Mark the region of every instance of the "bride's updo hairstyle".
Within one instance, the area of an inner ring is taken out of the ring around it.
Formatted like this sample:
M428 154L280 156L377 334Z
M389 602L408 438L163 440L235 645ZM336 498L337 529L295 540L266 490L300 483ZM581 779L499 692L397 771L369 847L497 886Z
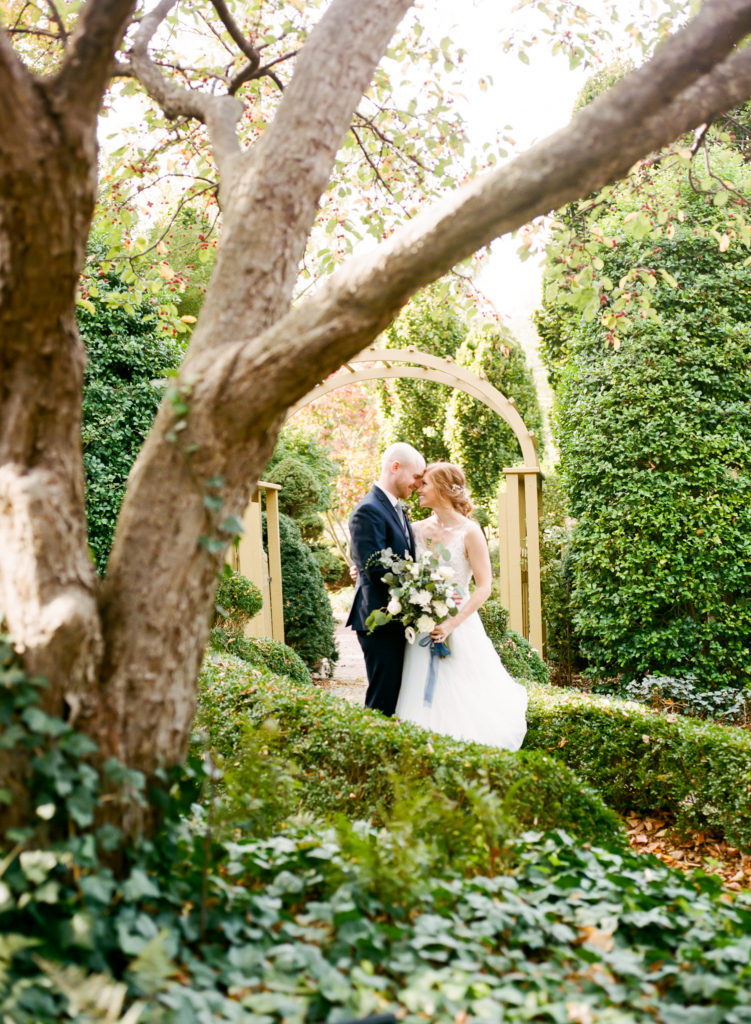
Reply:
M425 470L425 475L429 475L431 481L440 495L449 501L454 508L465 516L470 516L473 507L466 492L466 479L464 473L459 466L445 462L435 462L428 465Z

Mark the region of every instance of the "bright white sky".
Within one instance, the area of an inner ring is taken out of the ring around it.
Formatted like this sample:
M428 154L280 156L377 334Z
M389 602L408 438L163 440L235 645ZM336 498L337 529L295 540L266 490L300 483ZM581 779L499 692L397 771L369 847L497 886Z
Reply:
M565 55L552 56L543 41L529 50L530 64L525 64L512 53L503 53L500 40L511 24L530 35L547 22L530 7L516 10L517 0L462 0L461 5L451 0L424 0L423 19L433 33L447 34L468 53L465 59L467 101L462 112L467 123L470 143L479 149L483 142L492 140L497 130L510 124L519 153L567 124L578 92L595 69L581 66L572 71ZM520 261L516 256L518 241L505 237L494 244L492 257L478 284L501 312L515 320L520 316L528 316L540 299L540 268L537 260ZM652 6L652 0L621 0L624 23L629 18L629 12L645 5ZM475 85L477 78L492 75L492 85L484 92ZM583 5L592 10L599 6L596 0L588 3L584 0ZM621 40L616 50L623 51L625 43ZM609 54L602 54L606 63L612 58Z

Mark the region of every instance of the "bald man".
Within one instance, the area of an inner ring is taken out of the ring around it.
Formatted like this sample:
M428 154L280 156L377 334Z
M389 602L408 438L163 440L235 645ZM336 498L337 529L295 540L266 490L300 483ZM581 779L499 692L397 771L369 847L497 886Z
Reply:
M421 454L409 444L399 442L390 446L383 455L380 478L353 511L349 523L352 556L358 571L354 597L347 624L355 630L364 655L368 680L365 704L389 716L393 715L399 694L405 645L404 627L394 620L368 634L365 622L370 612L388 605L388 587L381 579L386 571L382 566L368 566L369 561L387 547L401 556L407 551L415 558L414 536L401 504L417 487L425 468L425 461Z

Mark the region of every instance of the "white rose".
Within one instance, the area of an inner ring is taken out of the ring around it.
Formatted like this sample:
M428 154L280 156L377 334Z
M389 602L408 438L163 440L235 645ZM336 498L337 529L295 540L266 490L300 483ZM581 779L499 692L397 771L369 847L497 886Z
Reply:
M443 619L447 617L449 608L447 603L443 601L436 601L433 606L433 610L435 614L439 619Z
M433 618L427 615L421 615L416 622L416 627L419 632L430 633L435 627L436 623Z
M449 565L445 565L440 567L438 571L444 579L449 580L453 578L454 574L453 570Z
M425 590L419 590L410 596L410 601L424 609L430 606L431 600L431 595L429 591Z
M391 615L395 615L399 614L402 610L402 606L398 598L392 598L389 602L387 606L387 610Z
M445 598L445 603L447 608L451 609L456 607L456 603L454 599L450 596Z
M419 575L420 569L418 565L414 563L409 563L408 568L410 573L413 577L417 577Z
M413 627L410 626L405 628L405 636L408 643L413 644L417 637L417 633Z

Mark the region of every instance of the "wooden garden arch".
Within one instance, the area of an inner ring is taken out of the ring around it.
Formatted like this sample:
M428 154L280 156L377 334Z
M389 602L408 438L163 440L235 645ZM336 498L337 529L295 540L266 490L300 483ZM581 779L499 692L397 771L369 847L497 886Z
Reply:
M545 652L541 605L539 530L541 472L533 439L516 407L514 400L505 396L486 380L448 358L437 357L411 346L405 349L380 349L374 346L366 349L341 367L339 371L317 385L288 412L288 419L301 409L327 393L355 382L391 378L409 378L434 381L465 392L483 403L503 418L515 433L523 458L523 466L504 468L506 488L499 500L499 541L501 594L503 603L509 610L509 626L528 640L541 655Z

